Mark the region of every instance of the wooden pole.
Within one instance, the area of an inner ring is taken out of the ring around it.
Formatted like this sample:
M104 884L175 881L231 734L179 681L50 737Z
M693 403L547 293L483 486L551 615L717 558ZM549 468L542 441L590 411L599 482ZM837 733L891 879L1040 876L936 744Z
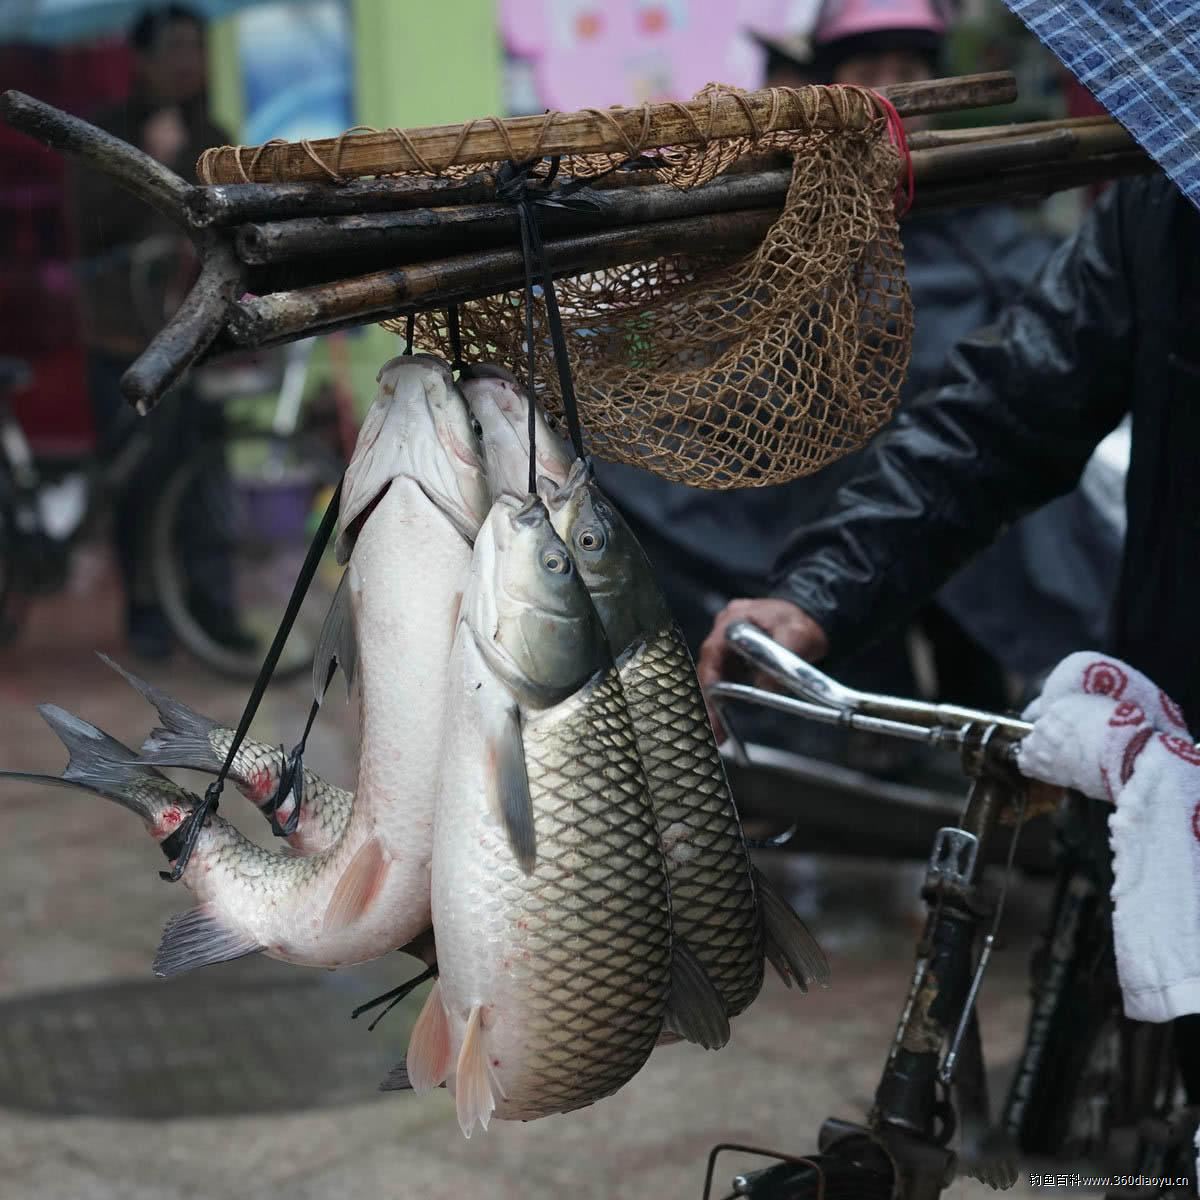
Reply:
M379 320L512 289L524 283L524 262L519 248L467 254L341 280L326 285L254 298L234 305L227 325L233 341L245 346L309 335L305 331L353 319L359 322ZM583 237L545 241L547 260L556 274L573 274L718 245L727 251L748 250L759 242L778 214L769 208L662 222L635 228L616 229Z
M87 122L16 90L0 93L0 114L9 125L48 146L72 155L89 166L113 177L118 183L180 225L186 225L184 204L191 187L185 180L137 148Z
M328 279L338 275L338 256L351 256L343 264L342 275L361 273L355 266L385 266L419 262L453 253L514 246L518 237L515 211L502 203L338 217L307 218L245 225L237 232L237 248L242 261L257 266L295 261L301 275L304 263L329 262ZM596 211L545 207L538 213L546 236L557 237L742 209L783 205L791 178L788 169L722 176L698 188L683 191L666 185L647 184L594 195L600 206ZM914 151L912 156L917 195L933 184L956 183L967 185L1000 171L1071 159L1080 152L1078 131L1052 129L1027 137L957 144Z
M329 183L228 184L193 188L187 199L188 218L195 227L225 226L258 221L329 215L350 215L421 208L437 205L485 203L495 198L495 179L489 174L478 174L458 182L446 179L406 178L357 179L341 185Z
M221 147L206 151L197 167L201 179L208 183L325 181L388 173L436 173L452 163L460 165L583 153L635 153L656 147L694 145L718 137L750 136L769 129L862 130L878 117L878 107L864 90L809 87L776 89L676 103L500 119L489 118L458 125L433 126L402 131L348 133L336 138L253 147ZM882 91L903 117L1006 103L1016 99L1016 80L1008 71L893 86Z

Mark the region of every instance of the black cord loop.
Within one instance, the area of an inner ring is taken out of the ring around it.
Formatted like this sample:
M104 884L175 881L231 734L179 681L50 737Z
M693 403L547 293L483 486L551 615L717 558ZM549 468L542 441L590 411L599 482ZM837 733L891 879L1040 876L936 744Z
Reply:
M171 870L160 872L160 877L170 882L178 881L186 868L201 831L209 816L217 811L222 790L229 772L272 677L273 672L302 605L337 520L342 490L340 479L327 507L292 591L287 608L261 667L225 758L216 778L206 791L203 799L173 835L172 851L178 845Z
M452 354L451 369L457 373L461 373L465 365L463 360L462 347L459 323L459 309L457 304L451 304L447 310L447 317L448 331Z

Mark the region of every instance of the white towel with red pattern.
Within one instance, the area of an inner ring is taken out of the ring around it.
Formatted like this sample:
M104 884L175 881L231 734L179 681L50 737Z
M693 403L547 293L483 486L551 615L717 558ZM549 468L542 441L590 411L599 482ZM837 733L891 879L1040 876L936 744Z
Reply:
M1200 754L1175 703L1142 674L1115 659L1084 651L1067 657L1051 672L1041 695L1026 712L1035 729L1021 744L1019 762L1024 775L1055 785L1072 788L1115 805L1108 827L1114 857L1113 924L1116 958L1126 1016L1140 1021L1161 1022L1200 1011Z

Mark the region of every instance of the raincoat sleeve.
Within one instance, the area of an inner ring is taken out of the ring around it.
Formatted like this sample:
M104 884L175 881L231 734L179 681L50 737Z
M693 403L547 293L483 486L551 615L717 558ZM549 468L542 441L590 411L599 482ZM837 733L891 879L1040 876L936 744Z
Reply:
M823 627L834 653L850 652L904 624L965 561L989 544L1006 524L1074 487L1093 448L1119 421L1130 403L1133 374L1133 328L1130 277L1137 194L1122 185L1108 190L1073 238L1052 255L1034 285L992 325L962 340L951 355L943 385L916 398L869 447L820 520L793 533L771 574L773 594L795 602Z

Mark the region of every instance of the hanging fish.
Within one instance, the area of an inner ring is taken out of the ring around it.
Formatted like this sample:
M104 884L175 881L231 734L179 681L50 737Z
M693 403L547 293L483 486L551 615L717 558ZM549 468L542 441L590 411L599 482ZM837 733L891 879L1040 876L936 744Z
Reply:
M231 877L215 871L202 909L169 925L158 957L177 971L219 960L227 943L247 944L290 962L336 967L377 957L425 935L430 927L430 869L436 776L447 663L459 602L470 569L471 542L489 503L475 429L445 362L421 356L391 360L379 373L380 389L366 418L344 484L337 553L350 564L318 646L318 662L355 663L360 689L360 765L355 800L339 838L327 851L305 858L274 855L289 868L270 882L270 912L265 916L246 903L241 865ZM264 872L266 860L251 857L256 871ZM196 879L190 863L184 877ZM258 856L268 853L246 843Z
M408 1056L391 1083L421 1091L446 1081L455 1095L459 1124L467 1136L492 1118L527 1120L579 1108L614 1092L641 1069L665 1022L692 1040L716 1046L729 1036L721 1000L689 954L673 946L669 887L627 707L591 603L540 500L499 499L480 532L453 649L435 839L433 903L440 975L413 1029Z
M264 849L249 841L218 814L213 814L200 831L196 846L181 879L200 905L170 919L154 961L154 973L166 977L202 966L256 954L307 965L336 966L356 959L337 955L323 929L322 916L340 864L335 857L305 858ZM179 851L177 833L200 800L148 765L136 762L134 752L93 725L54 705L42 704L38 710L70 752L68 764L61 776L4 771L0 778L79 788L108 798L139 816L170 862ZM412 948L423 961L433 962L424 944Z
M671 881L675 926L721 994L731 1017L744 1010L761 990L764 952L786 983L828 985L827 959L799 917L751 862L689 651L658 586L646 555L614 505L604 495L584 462L576 459L535 410L538 467L548 466L538 482L556 530L568 547L594 603L621 678L648 780ZM496 376L463 388L480 426L493 494L520 495L527 485L529 399L523 388Z
M241 793L256 806L278 834L292 824L292 832L285 834L288 845L299 854L312 855L328 849L338 841L350 816L354 793L333 785L305 767L302 789L291 788L275 806L286 758L284 751L247 736L238 748L228 776ZM219 771L233 742L235 731L195 711L100 653L100 659L115 670L155 708L162 723L143 740L138 759L156 766L193 769L214 775Z

